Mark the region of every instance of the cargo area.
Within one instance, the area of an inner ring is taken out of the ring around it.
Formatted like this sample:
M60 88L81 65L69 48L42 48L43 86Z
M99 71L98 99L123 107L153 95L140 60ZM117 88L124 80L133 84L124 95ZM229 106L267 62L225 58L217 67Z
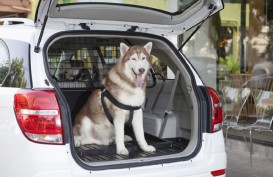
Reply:
M156 148L156 152L151 153L143 152L138 146L134 138L134 134L131 127L125 127L125 134L131 136L134 140L125 143L129 152L128 156L116 154L115 144L104 146L93 144L83 145L75 148L78 158L84 162L91 165L96 162L111 162L115 163L121 160L140 160L144 158L155 159L159 159L179 157L184 157L189 155L193 152L197 145L199 140L198 131L199 120L198 116L196 95L194 93L190 75L187 70L179 60L177 55L166 41L140 36L106 35L88 34L80 35L64 34L55 37L48 45L48 50L47 59L49 72L53 82L56 84L61 91L70 109L70 116L72 124L75 117L90 95L95 89L104 89L101 81L120 56L119 51L120 42L126 43L128 46L137 45L145 45L149 40L153 42L151 65L152 67L147 78L146 101L142 104L143 114L143 121L146 140L148 144L152 145Z
M145 152L143 151L139 148L135 139L132 131L128 127L127 134L133 137L133 141L125 142L125 145L129 152L129 155L122 155L116 154L116 149L115 144L114 144L107 146L92 144L84 145L76 148L77 153L78 155L83 161L88 162L114 161L119 160L124 160L142 158L154 157L166 155L175 154L181 152L186 148L188 144L188 140L183 138L173 138L161 139L157 137L147 134L145 136L147 143L154 146L157 150L156 152Z

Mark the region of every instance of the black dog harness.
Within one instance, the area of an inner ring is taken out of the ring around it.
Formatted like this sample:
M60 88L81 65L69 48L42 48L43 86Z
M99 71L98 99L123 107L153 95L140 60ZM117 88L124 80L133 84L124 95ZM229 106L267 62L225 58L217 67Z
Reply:
M105 97L112 103L116 106L122 109L130 111L129 115L129 119L127 123L129 125L131 125L133 117L134 110L137 110L141 108L141 106L132 106L126 105L121 103L112 96L108 90L104 89L101 94L101 101L103 109L108 120L113 124L113 118L110 113L109 110L106 105L104 98Z

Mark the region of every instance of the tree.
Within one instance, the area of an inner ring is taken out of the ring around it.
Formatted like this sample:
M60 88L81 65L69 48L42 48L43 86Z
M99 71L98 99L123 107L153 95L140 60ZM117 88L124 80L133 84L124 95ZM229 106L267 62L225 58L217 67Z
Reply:
M25 76L25 73L23 65L23 59L20 59L16 58L12 60L11 64L10 71L6 79L2 85L2 86L11 87L17 87L21 88L22 87L26 87L26 83L27 83L24 76Z

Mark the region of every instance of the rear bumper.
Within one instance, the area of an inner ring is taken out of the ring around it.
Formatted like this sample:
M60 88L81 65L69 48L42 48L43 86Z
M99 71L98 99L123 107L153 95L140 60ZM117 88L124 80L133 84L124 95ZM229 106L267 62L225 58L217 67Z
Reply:
M69 177L90 177L91 174L94 177L126 177L130 176L141 177L155 176L160 177L212 177L210 172L221 169L226 169L226 155L222 131L214 133L203 133L203 141L201 149L197 156L187 161L176 162L174 163L162 164L138 167L134 168L113 169L109 169L98 171L92 171L86 170L79 166L73 158L71 154L69 145L48 145L32 143L25 139L24 146L17 146L17 152L14 152L12 156L19 154L17 158L3 159L0 162L0 168L1 174L7 177L27 176L30 177L58 177L62 176Z
M99 171L90 171L84 170L80 167L73 163L74 168L73 173L78 177L86 177L90 175L90 172L93 176L104 177L109 177L107 176L115 177L130 176L141 177L145 177L149 176L154 177L154 176L161 177L168 177L166 176L175 177L212 177L211 172L222 169L226 169L227 159L226 155L223 135L222 130L215 133L204 133L202 146L198 154L193 158L187 161L154 165L131 168L115 169L111 169ZM218 177L223 177L226 175L222 175ZM76 161L70 160L74 163Z

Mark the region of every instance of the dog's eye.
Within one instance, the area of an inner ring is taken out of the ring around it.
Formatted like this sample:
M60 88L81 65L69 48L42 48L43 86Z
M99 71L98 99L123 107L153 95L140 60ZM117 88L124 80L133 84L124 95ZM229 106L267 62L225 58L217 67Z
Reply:
M147 57L142 57L142 60L145 60L146 58Z
M137 59L135 58L130 58L135 61Z

